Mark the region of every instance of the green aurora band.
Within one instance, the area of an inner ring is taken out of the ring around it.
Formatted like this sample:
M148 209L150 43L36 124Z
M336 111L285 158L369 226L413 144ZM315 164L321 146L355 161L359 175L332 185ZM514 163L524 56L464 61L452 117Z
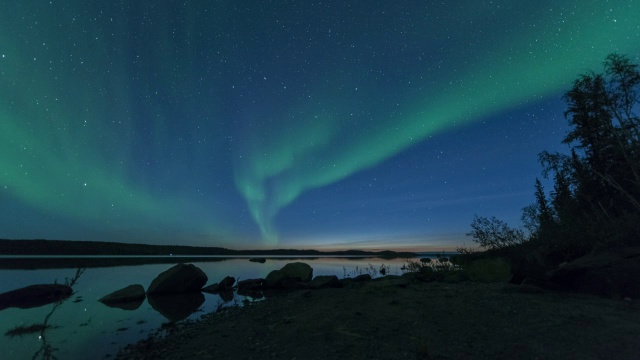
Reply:
M490 115L532 101L558 95L569 87L577 73L599 68L606 55L613 52L637 54L640 37L640 23L637 17L626 15L640 13L640 3L619 1L611 4L589 2L589 6L577 4L566 21L561 21L562 14L522 8L522 15L531 12L541 16L531 23L523 22L507 36L488 36L489 41L456 53L455 59L475 59L458 63L454 68L439 70L446 72L442 81L434 82L413 99L404 99L398 105L400 110L377 119L375 127L349 128L348 110L337 116L321 116L303 120L300 131L271 131L268 136L261 134L257 150L236 160L236 186L244 196L266 242L271 245L277 244L276 216L281 209L294 201L305 191L335 183L357 172L374 166L433 135L459 125L485 118ZM495 22L508 21L503 13ZM338 94L333 102L341 102Z
M66 6L22 1L3 6L7 11L0 12L0 203L9 200L49 216L81 221L89 227L128 231L132 229L179 229L214 237L236 236L238 229L231 226L224 204L196 202L191 184L181 184L178 176L149 175L141 168L158 159L189 159L191 165L168 161L164 173L189 173L192 178L211 184L231 175L223 173L202 177L196 169L231 163L234 178L227 180L240 192L267 245L278 244L277 215L306 191L332 184L378 164L435 135L518 106L561 95L578 73L598 68L607 53L616 52L637 56L640 49L640 2L619 0L607 2L551 1L549 7L567 9L563 12L545 9L538 3L512 5L510 1L494 2L494 7L469 1L464 14L444 16L438 22L417 23L414 34L392 33L399 40L408 35L415 42L434 42L433 55L443 61L438 67L412 60L387 64L390 69L408 66L406 77L392 80L403 85L400 90L375 81L364 65L356 61L345 67L324 66L322 74L312 73L307 82L312 96L288 100L278 111L268 107L268 94L263 108L251 109L251 114L271 113L273 120L268 129L244 127L231 135L237 140L229 152L215 152L226 144L221 134L230 130L218 111L225 103L230 82L193 84L188 81L201 78L207 49L213 55L219 38L253 38L251 31L243 35L225 18L234 1L186 6L184 12L158 11L168 4L158 4L151 9L140 3L138 11L156 14L152 22L137 25L120 6L134 6L127 3L78 1ZM373 34L366 36L359 29L346 34L345 49L378 39L389 32L364 16L349 19L357 25L368 25ZM253 53L249 45L226 61L240 63L250 56L267 58L286 51L286 44L279 47L259 38L257 42L276 47L271 54ZM192 133L193 146L184 146L174 140L176 134ZM180 126L192 128L192 132L173 129L175 117L186 118ZM206 145L198 145L197 133L214 134ZM201 7L207 7L219 21L206 22ZM176 38L174 34L205 34L204 39ZM518 7L515 18L508 7ZM172 188L159 190L157 182ZM167 56L166 49L180 49ZM141 110L141 97L148 103ZM467 25L455 23L462 18ZM385 65L373 62L373 68Z

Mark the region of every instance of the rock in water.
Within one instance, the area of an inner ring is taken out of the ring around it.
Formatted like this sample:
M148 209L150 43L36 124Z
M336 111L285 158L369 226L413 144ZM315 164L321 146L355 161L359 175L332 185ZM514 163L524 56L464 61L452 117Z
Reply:
M266 261L266 259L264 258L250 258L249 260L250 262L265 263Z
M169 269L159 274L152 282L147 291L147 294L171 294L195 292L200 291L207 282L208 278L204 272L193 264L181 264L176 265Z
M111 293L98 300L105 304L111 304L129 302L136 302L145 299L145 292L143 286L139 284L133 284L135 285L130 285L124 288Z
M308 264L300 262L296 262L287 264L279 270L275 270L269 273L265 279L264 287L272 288L281 287L286 279L289 284L293 281L303 283L307 283L311 281L313 274L313 269Z
M37 307L56 302L68 298L73 292L72 288L66 285L56 284L39 284L29 286L0 294L0 310L12 307L21 308L23 309Z
M221 280L218 287L220 291L228 290L232 289L234 284L235 284L236 279L233 277L228 276Z

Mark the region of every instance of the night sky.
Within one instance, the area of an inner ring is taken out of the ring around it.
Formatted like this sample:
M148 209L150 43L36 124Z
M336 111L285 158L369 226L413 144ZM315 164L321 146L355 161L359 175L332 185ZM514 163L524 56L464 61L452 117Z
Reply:
M474 215L495 216L520 227L521 208L533 202L534 179L542 173L536 155L543 150L567 151L561 141L568 130L561 97L579 73L600 69L607 53L627 54L637 64L640 53L640 2L631 0L589 1L306 1L45 1L4 1L0 6L0 238L90 240L258 248L337 248L439 250L472 243L466 234Z

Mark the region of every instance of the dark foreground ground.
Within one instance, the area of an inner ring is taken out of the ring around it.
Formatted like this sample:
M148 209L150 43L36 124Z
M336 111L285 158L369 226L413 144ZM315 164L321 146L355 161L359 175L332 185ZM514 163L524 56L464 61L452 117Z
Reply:
M121 350L118 359L465 359L640 359L640 304L628 299L613 300L573 294L545 292L534 288L507 285L500 283L406 283L396 280L371 281L351 288L295 291L247 306L205 316L202 321L176 325L163 336L157 335Z

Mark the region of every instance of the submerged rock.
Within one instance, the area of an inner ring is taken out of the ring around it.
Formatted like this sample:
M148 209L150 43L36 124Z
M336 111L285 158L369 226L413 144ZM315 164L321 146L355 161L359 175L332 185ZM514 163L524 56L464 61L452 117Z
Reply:
M158 275L152 282L147 291L147 294L168 294L196 292L200 291L207 282L208 278L204 272L193 264L183 264L181 263L174 266Z
M25 309L30 308L37 307L63 300L71 296L73 291L70 286L58 284L37 284L14 290L0 294L0 310L13 307Z

